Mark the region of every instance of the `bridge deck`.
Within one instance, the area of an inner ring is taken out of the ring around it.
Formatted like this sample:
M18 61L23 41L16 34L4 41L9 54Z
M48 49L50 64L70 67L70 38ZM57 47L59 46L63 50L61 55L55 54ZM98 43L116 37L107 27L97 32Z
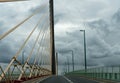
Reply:
M92 80L87 79L78 77L76 76L66 76L68 77L62 76L52 76L42 81L39 81L39 83L99 83L99 82Z

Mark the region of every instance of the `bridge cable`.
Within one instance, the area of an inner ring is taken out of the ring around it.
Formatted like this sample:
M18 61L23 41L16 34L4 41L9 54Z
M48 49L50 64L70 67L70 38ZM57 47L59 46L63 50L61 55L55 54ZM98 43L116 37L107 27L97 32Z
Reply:
M37 56L35 61L34 64L36 64L37 59L41 58L39 57L41 55L40 50L39 48L37 55L39 55ZM43 46L42 41L44 44L45 38L47 35L46 36L46 32L45 30L44 36L44 40L42 39L41 43ZM40 46L41 46L41 45L40 44ZM38 66L38 65L37 64L37 66Z
M43 7L44 8L47 6L42 6L42 8L40 7L39 9L41 10L38 10L34 11L36 12L34 13L25 19L17 25L13 27L13 28L1 35L0 36L0 40L1 40L12 32L17 29L17 28L28 20L36 14L40 12L41 11L42 11Z
M43 45L42 43L43 43L45 39L46 37L46 31L44 34L44 40L43 39L40 45L42 44ZM43 47L41 49L41 51L40 51L39 52L38 54L40 54L40 52L41 52L41 56L42 56L42 54L43 50L42 52ZM38 58L37 58L39 62L40 58L38 55ZM39 67L40 70L42 68L38 65L36 65ZM36 70L36 72L37 72L37 71Z
M2 77L4 77L4 73L6 74L6 73L9 69L12 64L16 59L17 58L24 47L29 39L36 29L40 22L41 21L39 21L36 26L35 26L31 32L28 36L26 40L24 42L18 51L14 56L11 61L8 65L6 69L3 71L5 72L1 74L0 81L2 80ZM44 16L40 18L41 20Z
M45 49L45 53L44 58L45 56L45 61L44 62L47 67L48 60L49 62L48 57L48 47L50 47L46 45L48 44L49 46L48 41L49 36L46 37L45 46L46 44ZM47 30L47 34L48 36L48 32Z
M0 0L0 2L11 2L22 1L31 1L29 0Z
M35 55L34 61L32 67L31 72L32 72L33 69L35 64L36 64L36 61L39 57L38 58L40 49L40 43L39 46ZM40 42L43 40L44 36L45 33L43 33L42 37ZM31 77L31 74L30 75L29 77Z
M44 59L43 54L44 54L44 47L43 46L41 51L43 51L41 52L41 61L39 57L39 60L38 60L38 65L41 65L42 68L42 70L45 70L44 66L42 67L42 64L44 60L43 59ZM46 37L44 38L44 41L45 41ZM43 44L46 42L43 42ZM47 36L47 35L44 35ZM44 65L44 64L43 65Z
M44 48L42 46L41 51L41 60L39 58L38 63L38 65L43 65L40 63L39 62L40 61L42 61L42 59ZM45 35L44 42L45 40L45 39L47 35ZM41 45L45 43L43 42L42 42Z
M34 49L36 45L40 35L39 34L41 33L41 29L37 37L37 39L36 39L34 44L32 48L26 61L23 67L24 70L25 66L29 63L28 62L30 59L32 55ZM23 70L18 79L20 80L22 76L22 75L24 72ZM45 14L45 16L46 16L46 15ZM40 21L41 21L41 20L40 19ZM37 26L36 25L36 27L37 27Z

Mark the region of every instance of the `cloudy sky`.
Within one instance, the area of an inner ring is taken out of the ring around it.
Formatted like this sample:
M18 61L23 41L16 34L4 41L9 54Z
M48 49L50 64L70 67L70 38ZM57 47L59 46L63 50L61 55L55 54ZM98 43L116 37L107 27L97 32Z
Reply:
M98 66L115 65L119 65L120 53L120 46L119 39L120 33L119 35L120 28L119 30L120 18L120 7L119 5L120 1L118 0L75 0L73 1L65 0L61 2L62 1L59 0L55 1L55 21L57 21L56 25L55 26L56 50L60 51L61 50L67 50L71 49L74 50L74 54L76 63L81 64L79 65L84 65L84 61L83 38L83 33L78 30L84 29L86 30L86 34L87 52L87 57L88 65L91 66ZM60 61L65 57L61 56ZM65 53L64 55L70 55L70 53L68 54ZM59 55L63 55L64 54L60 53Z
M59 51L72 50L74 51L75 63L80 65L81 66L85 65L84 64L84 54L83 37L83 33L78 30L84 29L86 30L86 34L87 54L87 65L92 66L99 66L116 65L120 65L118 62L119 62L120 58L120 45L119 41L120 33L119 35L120 30L119 26L120 22L120 4L119 6L120 0L71 0L73 1L67 0L62 1L60 0L54 0L55 30L55 42L56 50L59 54L59 64L63 64L67 61L66 57L69 57L69 61L71 58L71 53L62 53ZM46 5L48 4L48 0L43 0L45 1L39 0L33 0L29 1L22 2L6 3L0 3L0 35L7 31L8 30L13 26L34 12L34 10L38 8L42 5ZM23 40L32 28L31 28L38 19L37 19L39 15L32 19L31 18L32 22L31 21L24 25L23 27L29 27L29 29L23 28L18 29L18 30L3 40L0 40L0 61L3 62L9 62L9 61L19 48ZM27 44L26 49L31 48L31 46ZM33 41L34 41L34 37L37 33L38 32L37 30L33 37ZM43 10L45 10L48 12L47 8ZM43 11L42 9L42 13L46 13ZM26 53L27 55L27 50Z

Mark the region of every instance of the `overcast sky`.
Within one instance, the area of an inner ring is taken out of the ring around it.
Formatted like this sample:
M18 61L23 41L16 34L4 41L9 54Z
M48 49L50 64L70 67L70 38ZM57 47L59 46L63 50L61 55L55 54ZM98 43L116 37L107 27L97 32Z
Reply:
M120 46L119 39L120 33L119 35L120 27L119 29L120 19L120 7L119 5L120 1L118 0L75 0L73 1L65 0L61 2L62 1L59 0L55 1L55 18L57 21L56 25L55 26L56 49L59 50L63 50L63 49L67 50L70 49L74 50L75 61L80 64L83 65L84 65L84 61L83 38L83 33L78 30L84 29L86 30L86 34L87 52L87 61L89 66L98 66L115 65L119 65L120 53ZM63 57L62 57L60 61L61 61ZM59 54L62 55L64 54Z
M120 22L120 4L119 6L120 0L70 0L62 0L64 1L58 0L54 0L55 30L55 44L56 50L59 54L59 63L64 64L67 60L66 58L68 55L70 60L71 58L71 53L59 53L59 51L68 50L72 50L74 51L75 63L80 65L83 66L84 64L84 60L83 33L78 30L85 29L86 31L86 35L87 55L87 65L92 66L97 66L116 65L120 65L118 62L119 62L120 58L120 38L119 40L120 34L119 35L120 30L120 26L119 28ZM44 1L38 0L31 1L33 0L24 2L6 3L1 3L0 6L0 34L1 34L8 30L14 25L19 22L30 14L34 9L43 4L48 3L48 0ZM25 34L20 32L22 31L24 32L23 29L19 29L17 33L19 32L19 34L12 38L13 37L7 38L4 41L0 41L0 61L3 62L10 59L15 52L14 50L17 50L17 45L19 48L19 45L12 42L17 42L21 43L23 35L25 36ZM32 23L36 21L34 20L38 17L34 18ZM33 27L28 24L27 27ZM24 29L24 30L28 30L29 33L29 29ZM17 37L19 36L20 38Z

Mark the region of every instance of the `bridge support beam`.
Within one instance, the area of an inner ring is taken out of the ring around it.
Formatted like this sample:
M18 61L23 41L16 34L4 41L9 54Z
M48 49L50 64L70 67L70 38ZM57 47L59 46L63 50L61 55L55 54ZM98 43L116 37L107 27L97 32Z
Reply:
M49 4L50 10L49 9L50 13L50 37L51 41L50 39L51 45L51 66L52 74L55 75L56 73L56 65L55 61L56 63L55 58L55 50L54 37L54 4L53 0L49 0Z

